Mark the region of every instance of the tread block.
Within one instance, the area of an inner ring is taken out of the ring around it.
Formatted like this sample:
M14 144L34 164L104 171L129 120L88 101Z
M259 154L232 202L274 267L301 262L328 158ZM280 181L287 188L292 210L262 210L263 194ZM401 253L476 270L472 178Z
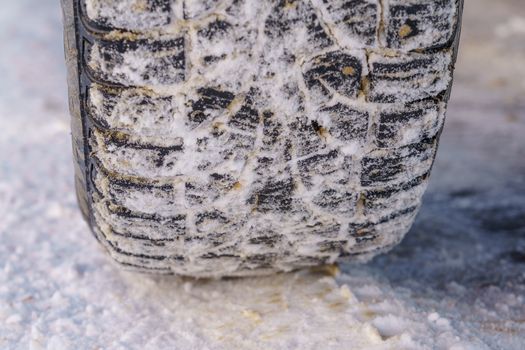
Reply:
M364 216L372 216L376 215L387 216L400 209L405 209L414 206L414 203L419 203L422 196L427 185L426 179L429 177L427 173L408 182L397 185L365 191L364 194Z
M197 23L194 29L190 29L187 36L191 45L191 49L186 51L191 60L190 73L190 79L198 81L205 76L207 81L212 82L222 90L229 90L238 93L246 89L246 84L251 81L256 81L258 74L258 57L256 47L260 40L257 28L243 23L238 23L237 18L224 16L222 10L219 13ZM203 85L199 81L196 86Z
M120 178L106 174L104 169L97 166L93 182L96 189L101 193L104 198L108 199L117 206L122 207L130 211L144 214L157 215L167 217L177 216L185 213L183 197L184 194L182 189L171 184L162 184L142 183L132 179Z
M108 171L118 173L122 175L137 177L153 180L160 180L174 177L181 174L186 165L182 163L185 160L184 155L184 144L182 138L175 138L171 140L171 146L161 146L134 141L131 136L120 132L104 132L94 129L90 143L95 156Z
M381 148L394 148L416 143L422 139L434 137L442 127L444 119L444 106L440 103L433 101L424 101L424 102L394 107L383 107L379 113L379 121L376 133L376 144Z
M413 206L378 219L373 219L365 223L351 223L348 227L348 232L355 240L358 247L354 247L354 253L361 253L370 250L381 249L381 247L388 247L397 242L402 238L401 232L406 232L411 224L411 220L417 214L417 206Z
M122 254L128 255L156 260L167 260L171 259L176 260L183 260L184 258L183 254L184 250L183 244L183 240L160 241L156 241L148 239L138 239L131 237L127 234L121 234L106 227L101 229L105 238L111 246L113 248Z
M265 182L260 185L258 189L253 192L248 200L248 203L253 206L253 210L264 213L273 212L281 213L290 211L292 208L293 196L295 189L295 185L292 178L276 179L272 178L268 178Z
M105 234L105 238L114 248L119 250L120 253L130 254L132 256L137 257L148 258L158 260L184 260L183 256L179 255L175 255L167 256L165 252L175 252L180 251L179 245L172 242L156 244L147 241L130 239L125 237L122 237L113 233Z
M223 0L199 0L197 1L184 1L184 19L192 19L203 18L210 15L216 10L218 6Z
M373 151L363 158L361 162L362 167L361 180L361 185L365 187L378 187L393 183L397 183L423 175L429 171L433 161L433 157L435 150L435 138L433 139L426 139L420 142L396 149L381 149Z
M287 244L288 239L275 224L275 222L261 222L253 220L253 218L248 218L248 221L245 227L247 230L247 234L241 245L245 246L248 254L275 253L282 253L280 248L283 244Z
M95 217L100 226L104 224L109 224L114 231L126 237L157 242L166 241L173 241L185 236L187 234L186 219L186 215L182 214L169 217L164 217L157 214L149 214L133 212L128 209L117 205L106 199L100 198L94 206Z
M341 224L335 220L331 220L330 218L322 217L320 218L314 218L304 223L300 223L295 226L292 235L298 240L293 243L295 247L300 247L308 237L313 237L317 238L312 243L315 245L318 242L329 239L334 239L338 237L340 233L341 229ZM309 248L309 245L303 247Z
M326 148L326 143L322 140L322 136L320 134L320 125L315 121L309 121L308 118L304 116L300 116L289 124L289 128L293 137L293 142L296 154L299 158L317 152Z
M140 31L156 29L164 26L170 24L171 4L175 0L128 0L124 1L104 0L89 0L91 1L82 0L84 4L85 10L87 17L98 26L110 29L121 29L133 31Z
M204 123L212 120L221 114L230 104L233 100L235 96L234 94L228 91L223 91L215 88L207 87L205 88L199 88L197 91L199 98L195 100L190 100L191 110L188 114L188 122L190 126L194 128Z
M259 89L251 88L245 97L243 103L240 108L230 119L228 123L230 127L244 131L252 132L256 129L260 122L260 117L259 112L255 105L255 98Z
M312 201L315 205L319 207L324 211L328 213L342 213L352 215L355 213L355 209L358 198L358 194L354 192L349 191L342 186L335 187L325 188L317 194L315 196Z
M226 128L221 122L211 126L210 136L206 136L202 138L197 139L197 145L195 157L190 160L192 164L196 162L198 171L207 171L212 169L216 166L223 164L229 163L231 171L240 171L244 162L253 150L255 145L255 135L237 132L233 129Z
M277 150L282 150L282 146L285 142L283 130L284 129L283 125L280 121L279 122L280 118L270 111L264 111L262 114L263 129L261 150L263 151L275 153L274 151L281 153Z
M319 252L323 254L330 253L335 253L337 256L344 252L348 250L349 244L349 240L327 240L329 241L324 241L317 244L318 250Z
M363 64L364 60L361 55L352 55L342 51L333 51L315 57L306 62L303 66L303 75L305 83L311 95L312 100L318 104L329 101L334 95L334 93L353 99L357 98L361 85L361 77L367 66Z
M192 206L210 205L216 200L225 196L230 191L234 190L238 183L236 178L229 174L211 173L205 181L196 182L196 180L192 181L187 181L185 184L185 198L187 203Z
M142 89L127 88L119 89L114 88L110 89L97 84L92 84L89 89L87 105L90 116L99 124L107 128L121 131L134 136L156 138L160 136L167 136L171 134L175 120L176 113L180 113L174 97L170 95L159 95L148 90Z
M384 23L385 32L384 45L389 48L400 49L406 51L418 49L425 49L441 47L447 44L451 39L454 33L457 22L457 0L388 0L385 2Z
M348 48L355 48L372 47L376 46L376 32L379 25L380 13L379 0L312 0L312 3L320 9L323 15L323 20L332 28L332 32L339 43Z
M123 38L119 40L97 40L91 45L86 43L87 64L93 78L100 82L119 85L144 87L153 86L165 86L183 82L185 78L185 41L184 36L178 37L165 37L161 39L141 38L130 40Z
M263 234L255 236L253 236L248 240L249 244L251 244L258 247L256 249L260 249L261 245L269 248L273 248L279 245L283 240L283 236L284 235L263 233Z
M272 268L275 264L278 258L278 254L274 253L267 253L265 254L257 254L249 255L244 258L240 268L250 269L259 268L265 269L263 268Z
M324 255L307 255L308 253L306 252L302 255L295 255L288 257L284 257L281 265L288 266L304 267L319 266L323 265L328 264L330 260L330 256Z
M298 256L302 258L309 257L304 260L308 262L315 258L324 261L331 259L332 261L338 256L339 249L345 250L350 247L346 247L340 243L347 240L341 237L342 225L338 222L325 217L323 218L310 220L294 227L293 233L291 235L294 239L291 243L295 253L289 257Z
M442 51L432 54L422 54L418 53L402 54L393 57L372 53L369 58L370 80L370 90L368 98L370 102L384 103L407 102L411 102L437 96L448 88L451 80L451 70L450 66L452 58L450 51Z
M264 33L275 45L275 41L283 41L288 50L295 54L297 50L303 51L308 50L317 50L331 46L333 41L327 31L322 25L317 13L310 2L299 0L278 0L265 22ZM297 32L304 33L302 36L295 35Z
M369 113L366 111L362 111L352 107L350 107L341 103L338 103L332 106L321 108L319 112L322 114L328 115L330 121L330 125L328 129L329 134L340 141L343 141L346 147L353 145L357 146L363 144L366 140L368 130L369 118Z
M214 144L220 149L219 153L222 160L226 161L230 160L239 161L245 161L254 148L256 139L254 135L250 135L234 132L214 133Z
M214 20L208 23L208 24L197 31L197 35L201 38L211 41L219 39L225 35L232 30L233 26L228 21L217 19Z
M135 271L139 271L161 273L171 273L171 268L175 267L179 268L184 266L184 261L178 257L171 258L166 256L158 257L153 257L126 252L113 244L101 233L97 235L104 240L104 244L109 254L114 260L125 268L129 268Z
M220 240L224 236L231 232L234 225L231 219L224 212L214 209L216 210L210 210L197 212L195 216L195 222L196 232L210 238L214 239L214 241ZM215 243L212 241L213 245Z
M307 188L311 188L314 184L315 176L323 176L327 181L330 177L330 174L337 172L341 169L343 160L338 150L331 150L324 153L317 153L297 161L297 166L303 183Z
M95 225L94 230L96 235L103 243L109 254L119 263L127 266L138 267L145 270L167 270L171 267L175 267L176 266L181 267L185 264L184 257L172 254L166 255L152 255L128 251L115 244L115 239L108 239L112 233Z
M272 177L278 176L282 174L290 172L290 166L288 163L291 158L290 150L291 146L290 143L286 143L283 148L280 152L273 154L267 154L256 157L256 163L255 161L254 171L257 176L261 178Z

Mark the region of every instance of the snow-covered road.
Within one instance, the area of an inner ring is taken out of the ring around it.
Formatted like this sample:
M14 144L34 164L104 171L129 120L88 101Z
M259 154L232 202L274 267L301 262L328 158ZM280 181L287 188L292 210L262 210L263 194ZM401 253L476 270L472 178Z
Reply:
M522 0L479 0L466 2L463 36L453 94L437 161L422 211L407 238L389 254L378 257L367 265L342 265L338 274L335 269L304 271L261 278L230 279L222 281L196 280L133 274L117 270L89 232L76 205L61 35L61 15L58 1L24 0L2 2L0 17L0 349L430 349L525 349L525 5Z

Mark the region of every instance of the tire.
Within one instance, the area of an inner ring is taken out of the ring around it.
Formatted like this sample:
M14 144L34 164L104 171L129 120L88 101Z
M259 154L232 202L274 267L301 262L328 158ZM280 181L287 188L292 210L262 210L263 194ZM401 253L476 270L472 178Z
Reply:
M201 1L165 0L63 0L66 55L78 200L83 213L97 239L117 262L131 270L205 277L254 275L330 263L339 258L364 261L395 246L410 228L427 185L445 115L460 32L462 0L205 0Z

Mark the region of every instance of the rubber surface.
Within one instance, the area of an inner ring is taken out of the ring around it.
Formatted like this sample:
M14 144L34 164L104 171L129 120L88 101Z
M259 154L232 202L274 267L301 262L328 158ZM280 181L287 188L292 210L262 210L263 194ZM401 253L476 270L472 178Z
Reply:
M458 43L462 2L451 0L364 0L258 1L252 0L162 1L63 0L73 137L79 203L96 236L116 261L133 270L200 276L248 275L334 262L338 258L365 260L396 245L408 230L416 214L428 180L443 123Z

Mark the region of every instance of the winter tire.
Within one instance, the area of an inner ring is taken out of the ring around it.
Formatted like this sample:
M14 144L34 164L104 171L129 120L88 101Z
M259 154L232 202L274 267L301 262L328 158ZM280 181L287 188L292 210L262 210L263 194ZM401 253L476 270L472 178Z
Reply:
M445 115L459 38L462 0L63 0L66 53L78 200L83 213L98 240L118 263L132 270L206 277L252 275L334 262L337 258L365 260L396 245L409 229L418 210L429 177Z

